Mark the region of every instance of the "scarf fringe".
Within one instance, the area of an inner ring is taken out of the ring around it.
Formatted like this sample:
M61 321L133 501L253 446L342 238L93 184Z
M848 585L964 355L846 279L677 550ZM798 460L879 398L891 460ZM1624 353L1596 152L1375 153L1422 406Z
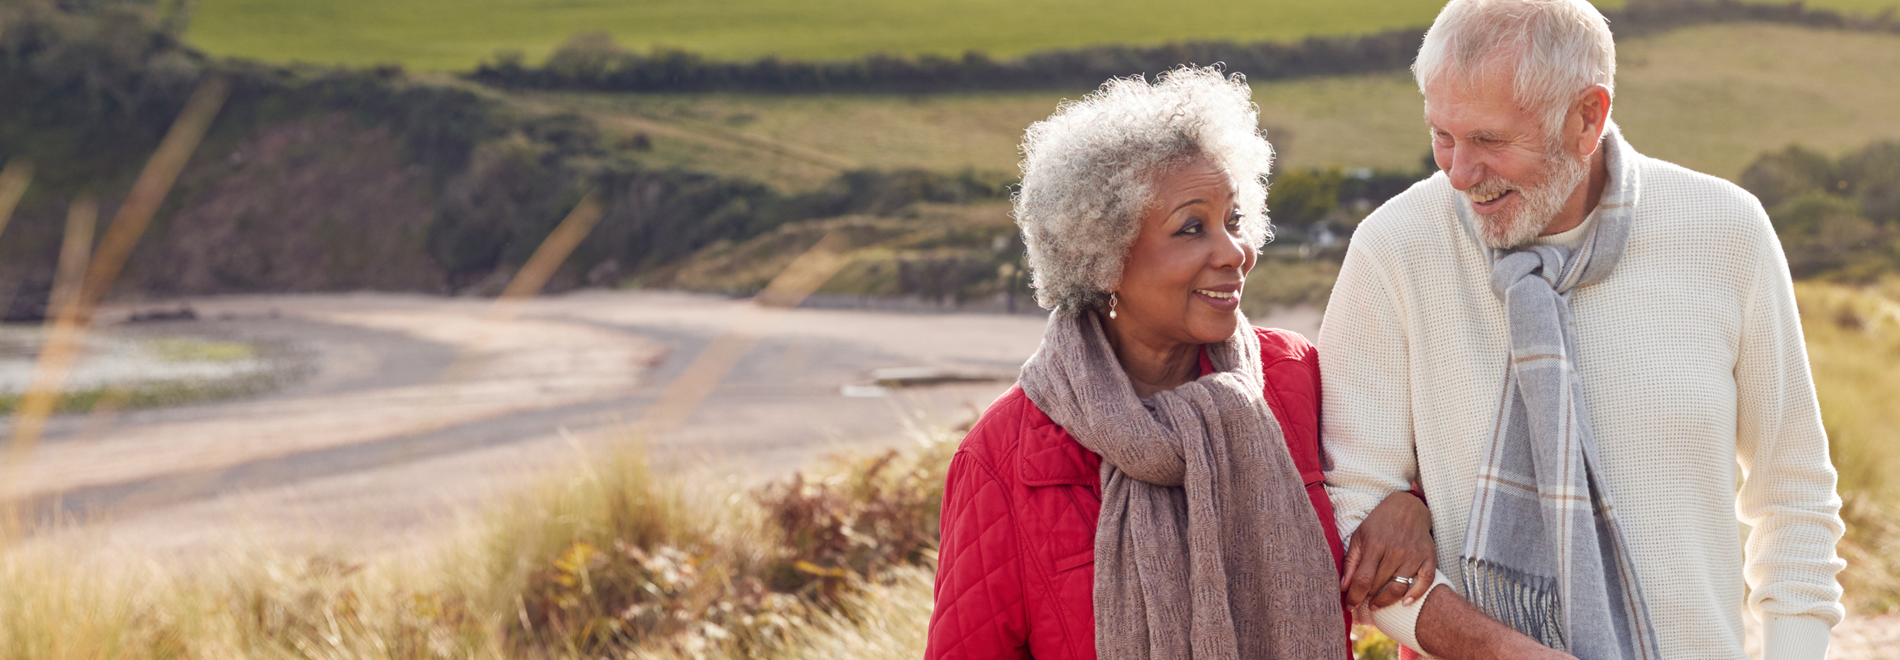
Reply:
M1565 650L1561 621L1562 610L1555 579L1531 574L1483 559L1463 558L1463 578L1466 597L1475 605L1501 622L1554 649Z

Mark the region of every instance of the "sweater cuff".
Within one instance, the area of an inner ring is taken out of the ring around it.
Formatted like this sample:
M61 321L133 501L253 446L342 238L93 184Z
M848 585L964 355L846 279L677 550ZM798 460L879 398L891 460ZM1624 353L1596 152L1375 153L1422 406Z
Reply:
M1831 626L1827 621L1815 616L1785 615L1763 613L1762 642L1762 660L1825 660L1829 646Z
M1409 605L1396 604L1371 612L1372 623L1384 634L1400 644L1424 656L1416 637L1416 628L1417 619L1425 604L1442 585L1449 589L1450 582L1444 577L1444 571L1435 571L1433 584L1424 597Z

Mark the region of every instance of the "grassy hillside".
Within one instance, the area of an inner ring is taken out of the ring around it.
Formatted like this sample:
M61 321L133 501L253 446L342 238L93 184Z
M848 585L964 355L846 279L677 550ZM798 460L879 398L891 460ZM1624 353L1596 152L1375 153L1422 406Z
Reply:
M774 54L794 58L850 58L873 52L958 54L973 48L1003 57L1041 49L1108 43L1150 44L1184 40L1287 40L1314 34L1354 34L1429 23L1437 4L1410 0L1284 0L1270 3L1218 0L1183 5L1131 0L969 0L930 3L883 0L818 0L794 3L761 0L339 0L294 4L267 0L203 0L198 3L190 40L211 52L264 59L356 64L399 62L418 69L465 70L500 49L518 49L536 61L575 32L610 31L621 43L644 50L653 45L680 47L721 58L746 58ZM1871 0L1838 0L1864 4Z
M361 65L394 61L418 69L465 70L500 49L520 50L536 61L575 32L608 31L622 44L642 50L657 45L681 47L718 58L747 58L773 54L791 58L851 58L873 52L958 54L973 49L1004 57L1044 49L1109 43L1150 44L1188 40L1295 40L1311 35L1357 34L1428 24L1442 3L1417 0L1211 0L1188 4L1124 0L961 0L957 2L914 3L889 0L817 0L795 3L755 0L352 0L294 3L265 0L199 0L189 37L209 52L278 61L301 61ZM1817 0L1809 6L1870 14L1895 4L1894 0ZM1602 0L1600 7L1621 6L1621 0Z
M1873 139L1900 137L1900 123L1891 119L1891 108L1900 107L1900 36L1761 25L1731 25L1690 28L1621 43L1616 118L1639 149L1651 155L1734 180L1759 153L1797 143L1832 152L1845 151ZM816 184L846 168L862 166L1013 172L1022 129L1048 115L1062 98L1076 98L1086 89L1064 93L987 93L916 96L881 95L625 94L542 94L529 97L539 105L577 109L604 121L610 130L649 133L654 145L649 157L666 164L751 177L796 188ZM1267 82L1255 85L1255 99L1285 167L1415 168L1426 150L1419 99L1407 75L1392 74Z

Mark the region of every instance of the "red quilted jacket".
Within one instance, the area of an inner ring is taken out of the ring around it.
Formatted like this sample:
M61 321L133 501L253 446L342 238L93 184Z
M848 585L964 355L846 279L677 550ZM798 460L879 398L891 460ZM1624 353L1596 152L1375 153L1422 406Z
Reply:
M1086 449L1033 405L1018 385L993 403L963 440L949 469L941 518L942 533L933 612L928 633L927 660L1029 658L1044 660L1092 660L1096 658L1092 591L1095 530L1100 510L1099 456ZM1318 435L1319 371L1315 348L1300 335L1283 330L1255 328L1261 342L1268 403L1280 425L1339 569L1344 555L1329 499L1324 490ZM1203 355L1203 374L1212 369Z

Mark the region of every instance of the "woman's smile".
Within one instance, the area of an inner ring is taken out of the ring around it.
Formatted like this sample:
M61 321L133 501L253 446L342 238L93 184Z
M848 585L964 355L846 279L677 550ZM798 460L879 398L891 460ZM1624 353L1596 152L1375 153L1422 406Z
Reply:
M1240 283L1194 289L1192 293L1194 298L1222 312L1232 312L1238 308L1241 296L1241 285Z

